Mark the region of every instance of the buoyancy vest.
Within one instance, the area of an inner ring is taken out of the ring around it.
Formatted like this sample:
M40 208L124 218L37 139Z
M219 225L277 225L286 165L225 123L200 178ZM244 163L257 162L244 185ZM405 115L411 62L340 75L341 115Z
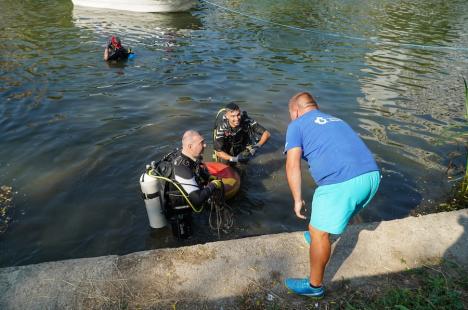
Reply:
M185 206L189 209L193 209L193 206L189 206L187 201L188 195L184 189L182 184L178 183L175 179L174 170L175 165L181 165L188 166L192 171L194 175L196 183L201 187L207 184L210 176L208 171L201 161L193 161L183 155L179 149L176 149L168 154L155 164L153 169L154 173L162 177L169 179L172 182L161 180L160 183L159 189L164 200L163 210L169 219L174 214L175 210Z

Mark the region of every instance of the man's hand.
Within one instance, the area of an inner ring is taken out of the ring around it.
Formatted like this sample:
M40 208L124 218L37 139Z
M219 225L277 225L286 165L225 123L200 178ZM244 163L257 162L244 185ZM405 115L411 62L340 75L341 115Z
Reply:
M246 153L249 155L243 154L246 152L243 152L237 155L238 156L231 157L229 161L235 163L239 162L240 163L247 163L250 159L250 153Z
M301 218L302 219L306 219L306 215L305 217L301 212L303 206L305 206L305 204L304 200L300 201L296 201L294 204L294 211L297 217Z
M252 157L255 156L256 153L261 146L259 143L256 144L250 147L249 151Z
M220 180L216 180L218 179L210 181L210 183L211 185L212 183L214 188L219 190L222 189L223 185L222 181Z

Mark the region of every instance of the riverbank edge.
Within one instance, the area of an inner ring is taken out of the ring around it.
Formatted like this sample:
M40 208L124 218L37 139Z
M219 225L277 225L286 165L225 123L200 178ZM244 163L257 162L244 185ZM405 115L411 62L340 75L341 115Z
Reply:
M303 232L293 232L216 242L172 249L159 249L134 253L122 256L108 256L60 261L0 269L0 309L115 309L138 308L146 309L189 308L213 308L220 309L239 308L246 295L256 292L265 295L267 302L288 301L300 308L301 301L287 292L282 283L285 277L304 277L308 271L308 247L303 238ZM468 209L389 221L351 225L340 238L334 238L332 258L326 270L325 281L329 288L327 295L339 294L338 282L357 286L367 284L373 277L398 273L409 269L439 264L443 260L453 261L463 267L468 267Z

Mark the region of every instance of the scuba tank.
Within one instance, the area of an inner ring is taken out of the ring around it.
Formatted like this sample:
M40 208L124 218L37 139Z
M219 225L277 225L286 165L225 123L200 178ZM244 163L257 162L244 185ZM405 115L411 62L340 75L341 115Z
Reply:
M167 225L167 221L165 216L163 212L163 207L165 202L165 198L163 193L164 185L161 180L155 177L152 172L153 172L155 168L155 164L153 161L151 164L146 166L146 172L141 175L140 180L140 184L142 193L142 197L144 200L147 213L149 221L150 227L155 228L161 228Z
M176 149L157 162L151 162L151 165L146 165L146 172L140 177L141 195L144 200L151 228L161 228L165 226L170 222L172 229L173 235L179 239L186 239L192 235L192 215L193 211L199 212L202 211L194 208L181 184L174 180L173 172L174 168L174 161L180 154L180 150Z

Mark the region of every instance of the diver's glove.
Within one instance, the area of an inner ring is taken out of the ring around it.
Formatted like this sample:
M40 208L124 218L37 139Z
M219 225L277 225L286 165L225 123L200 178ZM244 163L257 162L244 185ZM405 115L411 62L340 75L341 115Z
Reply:
M231 157L229 161L233 163L238 163L236 162L243 163L247 163L250 159L250 153L248 152L243 152L237 155L238 156Z
M262 147L262 145L258 143L254 145L249 147L249 151L252 157L255 156L256 152Z
M223 184L221 180L216 179L209 182L208 186L212 192L216 190L221 190L223 188Z

